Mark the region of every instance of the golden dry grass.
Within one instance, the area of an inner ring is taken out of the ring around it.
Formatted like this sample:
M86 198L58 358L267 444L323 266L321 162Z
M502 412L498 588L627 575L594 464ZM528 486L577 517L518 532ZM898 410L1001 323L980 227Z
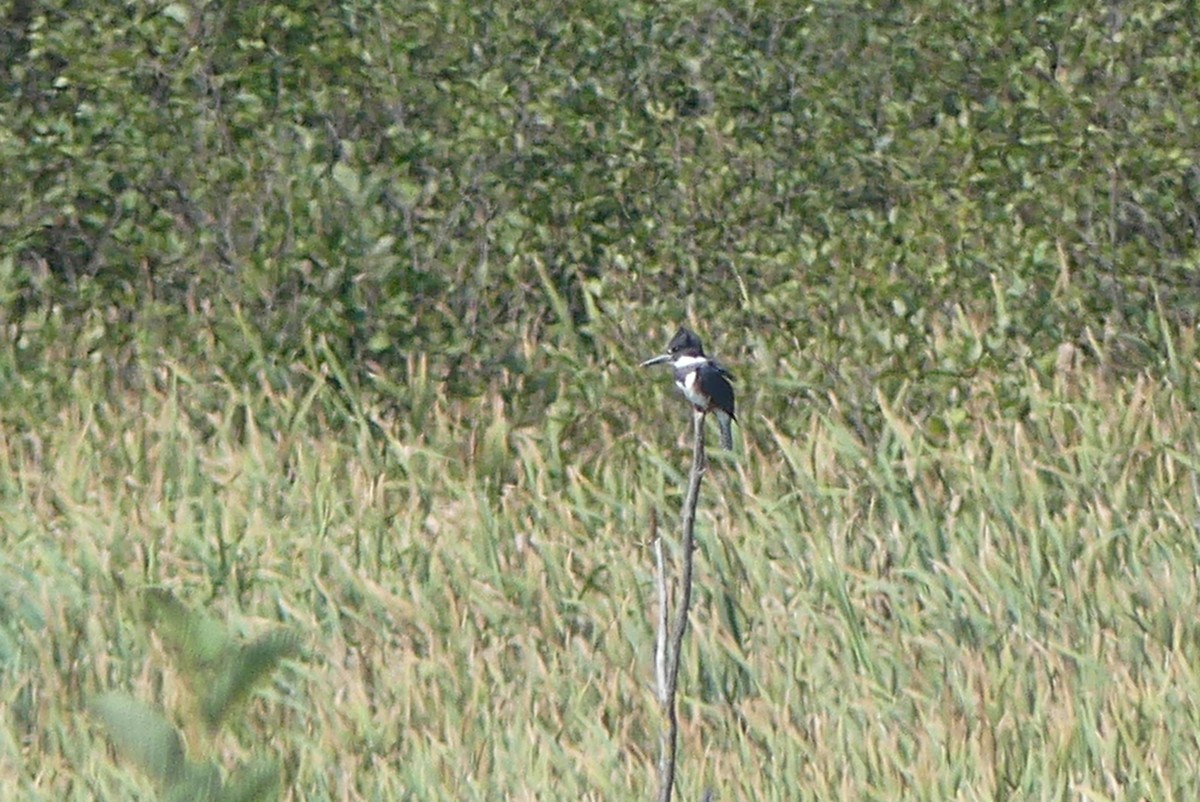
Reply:
M367 396L338 391L323 378L338 366L296 366L294 385L239 386L185 365L145 366L135 391L98 365L79 360L56 388L26 387L0 431L0 492L5 548L0 568L0 665L4 679L0 796L7 799L131 798L149 786L113 757L85 704L112 687L179 711L187 690L138 616L139 589L162 585L249 635L281 622L301 635L305 653L277 677L227 735L208 746L227 767L257 751L281 757L288 800L647 798L651 792L659 719L651 687L654 596L646 526L652 509L672 521L681 497L687 423L652 384L636 396L646 409L618 429L601 389L578 420L567 393L542 424L518 423L500 395L452 402L417 362L400 382L421 405L419 426ZM1187 800L1200 791L1196 466L1200 431L1184 388L1196 379L1193 363L1173 382L1144 375L1122 380L1092 366L1022 377L1023 406L1015 411L991 391L997 376L978 375L955 428L936 432L897 396L876 398L881 424L872 443L837 414L840 398L774 418L754 414L755 393L746 392L743 449L736 461L715 460L702 494L697 598L681 676L681 799L714 789L717 799L1020 799Z

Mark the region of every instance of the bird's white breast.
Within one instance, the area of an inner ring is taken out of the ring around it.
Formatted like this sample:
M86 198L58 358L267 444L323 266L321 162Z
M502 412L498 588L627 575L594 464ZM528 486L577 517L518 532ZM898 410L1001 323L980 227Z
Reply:
M682 390L686 398L694 405L701 408L707 407L708 399L699 392L698 383L699 371L690 371L683 375L681 380L677 382L677 386Z

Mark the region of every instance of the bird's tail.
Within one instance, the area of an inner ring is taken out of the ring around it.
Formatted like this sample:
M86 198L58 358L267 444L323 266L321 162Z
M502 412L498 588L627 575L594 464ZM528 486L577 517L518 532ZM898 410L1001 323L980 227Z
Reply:
M728 414L718 412L716 416L719 426L721 447L727 450L733 450L732 419Z

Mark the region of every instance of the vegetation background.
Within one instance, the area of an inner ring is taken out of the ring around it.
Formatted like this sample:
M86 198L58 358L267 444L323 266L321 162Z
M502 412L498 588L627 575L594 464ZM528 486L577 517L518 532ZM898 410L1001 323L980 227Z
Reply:
M650 797L660 721L652 690L652 513L674 522L687 463L688 415L664 375L637 371L681 322L691 322L739 378L738 452L712 466L702 498L698 592L683 670L681 798L781 800L1190 800L1200 798L1200 625L1196 323L1200 305L1200 19L1195 2L547 2L9 2L0 15L0 798L27 800L149 799L151 786L111 754L86 705L113 688L173 711L186 690L138 614L143 590L163 586L249 637L280 624L297 633L304 652L253 702L217 750L227 766L262 748L280 758L287 800L637 799Z

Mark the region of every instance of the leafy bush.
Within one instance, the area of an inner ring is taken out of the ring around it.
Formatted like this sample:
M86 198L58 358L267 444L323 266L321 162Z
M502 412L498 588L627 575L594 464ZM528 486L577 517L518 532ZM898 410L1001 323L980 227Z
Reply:
M497 7L423 6L396 13L369 3L235 6L220 3L158 6L14 4L7 38L4 162L3 314L19 324L34 309L57 305L125 310L105 334L108 343L128 343L131 328L151 326L153 341L184 356L197 335L230 345L228 370L295 360L322 337L364 378L363 360L399 366L415 351L431 352L450 389L469 395L500 372L554 370L513 357L528 337L607 354L626 338L692 309L720 328L745 327L844 352L875 374L917 375L930 368L929 335L958 309L995 318L995 290L1006 298L1001 364L1072 341L1120 364L1140 365L1161 346L1154 299L1174 324L1190 326L1200 200L1189 122L1199 116L1193 18L1184 2L1123 11L1060 4L1054 11L946 4L796 11L783 4L726 11L688 4L590 4L564 16L556 3L536 2Z
M167 591L153 590L146 592L151 623L176 661L176 666L194 693L194 708L183 713L197 739L209 742L254 690L296 648L293 636L274 631L247 644L237 644L219 623L200 612L190 610ZM208 800L215 802L247 802L277 798L280 768L273 762L260 759L236 768L228 778L222 778L219 761L212 757L198 762L186 759L183 736L157 708L120 692L105 692L91 705L95 716L102 722L120 753L138 767L162 790L165 801Z

